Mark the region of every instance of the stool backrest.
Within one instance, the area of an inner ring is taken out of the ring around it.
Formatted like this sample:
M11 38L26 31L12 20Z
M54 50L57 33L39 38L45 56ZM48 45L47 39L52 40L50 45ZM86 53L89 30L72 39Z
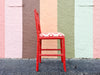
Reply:
M35 10L37 9L34 9L34 13L36 26L37 37L39 37L40 32L41 34L40 24L39 15L37 11Z

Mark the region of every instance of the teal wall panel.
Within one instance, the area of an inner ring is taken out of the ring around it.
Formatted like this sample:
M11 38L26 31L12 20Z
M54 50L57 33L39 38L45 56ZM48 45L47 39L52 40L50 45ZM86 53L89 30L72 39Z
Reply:
M93 0L75 0L75 57L78 58L92 58L93 56Z

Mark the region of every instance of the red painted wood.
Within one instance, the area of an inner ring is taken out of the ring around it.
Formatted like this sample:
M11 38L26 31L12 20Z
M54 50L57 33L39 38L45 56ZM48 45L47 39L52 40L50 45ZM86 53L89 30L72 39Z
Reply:
M66 60L65 52L65 39L66 38L62 39L62 45L63 43L62 48L62 53L64 54L63 57L63 64L64 70L66 73L66 65L65 67L66 63L66 62L65 58Z
M39 69L39 63L41 63L41 56L61 56L61 59L63 63L63 67L65 72L66 72L66 62L65 58L66 60L65 55L65 37L64 36L60 37L62 36L50 37L41 37L39 36L41 33L40 25L39 16L35 8L34 12L36 25L37 37L37 52L36 65L36 71L40 70ZM41 41L45 39L45 40L56 39L60 39L61 43L60 41L61 47L61 49L43 49L41 48L42 42ZM42 54L41 51L44 50L61 50L61 54Z
M62 40L60 40L61 52L62 55ZM61 56L61 60L63 63L63 56Z
M41 50L42 44L42 40L40 40L40 55L41 53L41 52L42 48ZM41 64L41 56L39 56L39 61Z
M48 37L50 38L46 37L38 37L41 39L45 40L50 39L48 40L53 39L63 39L65 37Z

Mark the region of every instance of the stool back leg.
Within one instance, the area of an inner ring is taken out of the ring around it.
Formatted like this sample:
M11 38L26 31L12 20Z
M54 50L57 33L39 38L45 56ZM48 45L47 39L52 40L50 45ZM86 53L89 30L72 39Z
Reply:
M36 63L36 71L40 70L39 69L39 41L37 41L37 52Z
M42 42L42 40L40 40L40 46L39 50L40 48L39 53L41 54ZM41 64L41 56L39 56L39 61Z

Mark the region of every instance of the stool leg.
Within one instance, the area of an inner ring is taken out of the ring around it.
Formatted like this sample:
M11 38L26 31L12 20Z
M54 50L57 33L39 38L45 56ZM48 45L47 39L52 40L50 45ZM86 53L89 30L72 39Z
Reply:
M61 54L63 54L62 51L62 39L60 39L60 44L61 50ZM63 56L61 56L61 60L63 63Z
M40 40L40 46L39 50L40 48L39 52L41 55L41 52L42 40ZM41 64L41 56L39 56L39 61Z
M65 37L63 40L63 64L64 70L66 73L66 62L65 51Z
M40 70L39 69L39 41L37 41L37 53L36 64L36 71Z

